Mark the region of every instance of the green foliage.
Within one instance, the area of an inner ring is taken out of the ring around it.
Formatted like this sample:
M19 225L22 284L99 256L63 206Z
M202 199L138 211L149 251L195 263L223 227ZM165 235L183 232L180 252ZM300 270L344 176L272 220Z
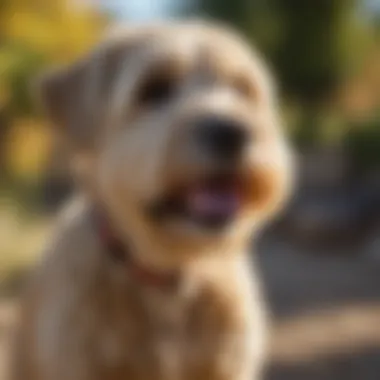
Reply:
M241 30L260 46L275 67L286 93L295 97L304 104L317 103L333 91L336 86L356 67L361 59L370 35L357 15L358 1L350 0L321 0L312 3L300 0L236 0L232 2L227 0L197 0L195 5L202 13L227 22L234 25Z
M0 10L0 109L15 116L24 116L33 113L33 106L30 95L30 83L33 78L44 66L69 61L88 48L98 36L105 23L101 16L89 8L70 5L64 0L8 0L1 3Z
M0 71L2 74L2 86L7 94L7 111L14 115L19 116L29 114L33 112L33 105L31 100L29 83L31 78L37 73L45 61L43 56L39 53L29 49L24 46L16 44L6 44L0 51Z
M83 3L69 0L0 0L0 162L1 182L0 187L7 181L20 180L20 173L28 178L34 176L37 172L35 168L43 166L34 164L42 162L48 150L49 138L40 138L40 134L48 135L43 127L45 123L36 116L35 101L32 86L34 78L47 66L65 63L74 59L92 46L99 36L107 22L107 18ZM31 175L25 175L26 170Z
M374 169L375 170L380 170L380 115L372 119L353 125L352 126L349 133L345 137L344 143L350 158L355 164L357 171L361 172Z

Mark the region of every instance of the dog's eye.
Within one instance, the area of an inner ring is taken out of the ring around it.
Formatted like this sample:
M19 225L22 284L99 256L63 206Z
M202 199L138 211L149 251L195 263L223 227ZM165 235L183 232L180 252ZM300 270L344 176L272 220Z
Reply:
M245 78L241 77L236 77L233 81L232 85L236 92L240 95L245 98L252 98L256 97L255 90L252 84Z
M173 95L175 90L175 86L174 79L166 75L162 75L151 79L145 83L142 87L140 91L139 98L139 103L143 105L158 105L163 103L170 99Z

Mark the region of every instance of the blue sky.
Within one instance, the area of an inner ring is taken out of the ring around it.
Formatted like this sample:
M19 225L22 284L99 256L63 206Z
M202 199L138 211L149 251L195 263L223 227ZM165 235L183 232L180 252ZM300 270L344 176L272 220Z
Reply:
M159 19L167 17L170 12L170 10L179 5L183 0L100 0L104 7L108 9L121 18L128 18L137 21L145 21L155 19ZM380 11L380 0L364 0L364 2L367 6L367 9L372 10Z
M103 0L102 2L106 9L108 9L112 11L121 18L129 17L137 21L143 21L153 19L161 18L165 18L169 12L169 10L179 1L173 0Z

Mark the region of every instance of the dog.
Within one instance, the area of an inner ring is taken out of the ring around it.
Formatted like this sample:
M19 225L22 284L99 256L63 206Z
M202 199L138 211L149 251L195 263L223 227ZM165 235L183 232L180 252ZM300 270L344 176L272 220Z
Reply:
M276 91L272 77L263 60L238 33L224 26L200 21L188 21L157 24L148 26L118 26L91 52L74 64L47 72L39 84L42 105L70 154L70 166L78 184L78 195L66 209L26 292L15 344L13 380L23 380L258 380L261 376L265 353L266 313L255 268L249 256L250 240L284 205L291 187L291 154L279 121Z

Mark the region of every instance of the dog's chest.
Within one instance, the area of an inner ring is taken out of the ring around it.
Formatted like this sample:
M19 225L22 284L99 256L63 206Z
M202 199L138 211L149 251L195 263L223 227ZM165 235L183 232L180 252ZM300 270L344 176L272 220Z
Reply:
M195 374L202 373L204 368L210 368L210 363L214 363L214 356L218 348L218 334L213 333L203 319L194 315L194 310L188 304L175 301L169 297L151 297L149 301L143 315L135 314L133 319L125 321L121 318L107 331L103 335L101 342L101 356L104 367L104 372L110 379L123 380L130 378L141 380L155 379L160 380L182 380L193 379Z
M152 332L152 349L157 366L159 370L158 373L166 380L178 380L183 378L182 373L185 366L185 360L187 356L187 343L186 335L187 326L186 303L176 299L169 295L161 294L155 294L150 298L147 310Z
M186 358L188 358L189 344L187 337L187 324L186 305L169 295L161 294L148 294L142 308L129 309L126 316L119 315L108 324L109 328L105 329L100 340L100 355L106 373L117 374L115 379L124 380L124 376L132 372L134 378L143 380L153 378L159 380L183 380L182 374L186 365Z

